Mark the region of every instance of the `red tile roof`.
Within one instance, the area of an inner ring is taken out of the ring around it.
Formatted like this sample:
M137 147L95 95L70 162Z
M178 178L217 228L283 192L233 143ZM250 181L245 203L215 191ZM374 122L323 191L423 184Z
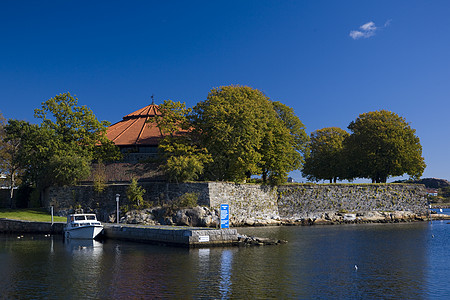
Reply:
M163 136L155 123L146 123L150 118L156 115L161 115L157 105L152 104L145 107L123 117L123 120L108 127L106 136L118 146L157 146L160 140Z

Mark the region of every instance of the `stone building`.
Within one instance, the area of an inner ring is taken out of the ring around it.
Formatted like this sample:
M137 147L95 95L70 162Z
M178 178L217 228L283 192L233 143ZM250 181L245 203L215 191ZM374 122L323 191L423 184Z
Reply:
M91 176L87 179L86 183L92 182L97 174L102 174L106 182L113 183L130 182L131 178L136 178L140 181L165 181L163 174L159 169L157 161L158 147L159 143L163 136L156 124L152 122L152 118L161 114L157 105L153 103L124 116L121 121L115 123L107 128L106 136L118 147L123 155L123 161L106 163L105 165L100 165L94 164Z
M154 122L151 122L152 118L161 114L157 105L151 104L124 116L122 120L108 127L106 135L120 150L124 156L123 162L134 163L153 157L157 156L158 146L159 142L163 136L159 129Z

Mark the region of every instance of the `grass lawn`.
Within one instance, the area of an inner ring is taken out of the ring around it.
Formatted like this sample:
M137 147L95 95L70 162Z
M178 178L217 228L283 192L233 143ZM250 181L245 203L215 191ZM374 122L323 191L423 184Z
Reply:
M0 209L0 218L5 218L17 220L35 221L42 222L51 222L51 215L46 210L42 209ZM66 217L54 216L54 222L66 222Z

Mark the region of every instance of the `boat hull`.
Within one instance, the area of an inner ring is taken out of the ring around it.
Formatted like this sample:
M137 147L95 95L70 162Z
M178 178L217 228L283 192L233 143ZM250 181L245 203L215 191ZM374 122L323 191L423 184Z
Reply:
M97 225L87 225L87 226L65 229L65 236L66 238L75 239L93 239L101 233L103 229L103 226Z

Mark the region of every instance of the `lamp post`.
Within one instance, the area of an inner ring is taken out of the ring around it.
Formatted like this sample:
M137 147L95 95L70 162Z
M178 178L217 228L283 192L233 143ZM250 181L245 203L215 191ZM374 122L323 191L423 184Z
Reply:
M116 216L117 224L119 224L119 202L120 194L116 194Z

